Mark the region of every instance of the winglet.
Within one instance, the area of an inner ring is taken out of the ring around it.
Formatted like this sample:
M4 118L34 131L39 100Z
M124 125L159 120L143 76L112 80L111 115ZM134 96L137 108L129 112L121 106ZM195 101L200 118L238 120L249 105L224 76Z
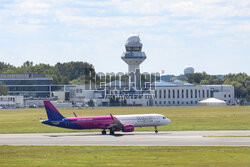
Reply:
M116 120L115 119L111 113L110 114L110 115L112 119L112 120Z
M109 128L110 128L114 127L121 130L123 126L123 124L114 116L110 113L111 118L113 121L113 123L109 125L108 129Z
M74 111L73 113L75 117L78 117L76 113Z
M117 122L121 123L120 120L119 120L114 116L110 113L110 115L112 119L112 120L119 121Z

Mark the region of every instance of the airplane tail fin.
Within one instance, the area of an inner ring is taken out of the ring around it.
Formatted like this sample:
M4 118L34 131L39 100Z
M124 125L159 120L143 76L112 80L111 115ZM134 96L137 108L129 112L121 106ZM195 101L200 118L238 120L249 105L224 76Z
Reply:
M48 119L51 120L55 121L62 120L64 118L59 112L53 105L50 101L44 101L44 105L46 110Z

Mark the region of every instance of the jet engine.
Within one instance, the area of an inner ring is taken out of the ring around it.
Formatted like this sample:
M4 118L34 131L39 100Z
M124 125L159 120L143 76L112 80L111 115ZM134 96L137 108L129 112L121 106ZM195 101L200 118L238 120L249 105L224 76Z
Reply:
M122 131L125 132L133 132L134 130L134 125L132 124L125 124L127 125L123 125Z

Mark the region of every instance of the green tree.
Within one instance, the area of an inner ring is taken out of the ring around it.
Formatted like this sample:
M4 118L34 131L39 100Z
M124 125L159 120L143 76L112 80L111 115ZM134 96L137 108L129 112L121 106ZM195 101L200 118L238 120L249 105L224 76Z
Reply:
M62 63L58 63L54 66L51 66L47 64L39 64L33 65L35 64L31 61L25 61L22 66L18 67L12 66L11 65L0 62L0 72L5 73L43 73L47 75L48 77L52 77L53 79L53 84L69 84L69 83L74 80L78 80L76 81L80 83L82 78L86 78L85 79L84 83L92 81L94 81L95 73L95 71L94 66L86 62L74 62Z
M94 107L94 102L91 98L88 102L88 104L90 107Z
M206 85L210 84L209 80L201 80L200 83L202 85Z
M206 74L204 71L203 73L199 73L189 74L186 79L184 77L184 80L190 83L198 85L201 84L201 80L202 82L203 83L208 84L221 83L223 82L219 80L221 79L217 79L216 76Z
M230 74L225 75L223 79L217 78L216 76L207 74L205 72L201 73L196 73L188 75L187 78L182 79L188 82L199 85L205 85L212 84L210 85L216 84L233 85L235 90L235 97L238 98L244 99L248 101L249 103L250 95L250 78L246 73Z
M249 89L250 77L245 73L241 73L237 74L231 74L225 75L224 79L224 83L222 84L226 84L233 85L235 90L235 97L238 98L243 98L249 101L249 96L248 98L250 91L249 93Z
M10 68L13 68L13 66L9 64L3 63L5 62L0 62L0 72L4 72L6 70Z
M120 106L121 105L120 98L115 98L117 97L113 96L109 99L109 102L110 106Z
M6 85L2 85L1 83L0 88L0 96L3 96L8 94L8 87Z
M33 66L33 62L31 61L26 61L26 63L25 61L21 67L25 67L23 68L28 67L32 67Z

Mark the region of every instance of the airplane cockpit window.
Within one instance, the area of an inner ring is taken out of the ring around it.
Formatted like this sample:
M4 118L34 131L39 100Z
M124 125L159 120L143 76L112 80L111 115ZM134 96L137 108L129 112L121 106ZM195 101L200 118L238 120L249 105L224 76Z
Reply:
M163 119L166 119L166 117L163 117Z

